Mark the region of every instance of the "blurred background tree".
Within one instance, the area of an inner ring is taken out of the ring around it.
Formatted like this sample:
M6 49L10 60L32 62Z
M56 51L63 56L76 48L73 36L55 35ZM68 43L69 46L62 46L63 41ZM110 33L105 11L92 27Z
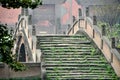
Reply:
M42 4L42 0L0 0L0 5L1 3L2 7L10 9L8 8L18 8L23 7L24 8L28 8L28 7L33 9L37 7L37 6Z

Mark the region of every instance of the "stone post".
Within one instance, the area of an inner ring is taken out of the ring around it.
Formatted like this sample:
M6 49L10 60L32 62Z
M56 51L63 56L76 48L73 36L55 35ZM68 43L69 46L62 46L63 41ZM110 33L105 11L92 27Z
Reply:
M95 30L93 28L93 38L95 38Z
M82 13L81 8L78 9L79 13L79 17L83 16L82 15Z
M22 8L21 11L21 15L24 15L24 8Z
M19 20L21 16L22 15L18 15L18 22Z
M28 8L22 8L21 11L21 15L23 15L27 16L28 14Z
M72 27L72 32L74 35L74 27Z
M71 25L69 23L68 26L68 31L70 29Z
M78 23L78 27L80 30L80 19Z
M93 25L97 25L97 17L95 16L93 16Z
M32 15L29 15L28 22L29 25L33 24L32 23Z
M86 7L86 15L88 18L89 14L89 7Z
M32 26L32 35L36 36L34 35L36 35L36 30L35 26Z
M16 27L18 23L16 21L15 25Z
M28 8L25 8L25 16L28 16Z
M73 23L74 23L76 19L74 15L73 18Z
M113 38L115 37L111 38L111 47L114 48L115 48L115 38Z
M105 27L107 26L103 25L101 26L102 28L102 36L105 36L106 35L106 31Z

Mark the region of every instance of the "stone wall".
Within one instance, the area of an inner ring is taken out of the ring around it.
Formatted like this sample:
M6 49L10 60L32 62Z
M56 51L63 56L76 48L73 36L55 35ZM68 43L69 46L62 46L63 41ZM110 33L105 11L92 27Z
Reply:
M27 69L28 70L16 72L12 70L9 68L8 67L6 64L0 63L0 78L15 78L19 77L17 78L21 77L25 78L23 77L31 77L36 76L40 77L41 73L41 66L40 68L41 64L39 63L22 63L26 65Z

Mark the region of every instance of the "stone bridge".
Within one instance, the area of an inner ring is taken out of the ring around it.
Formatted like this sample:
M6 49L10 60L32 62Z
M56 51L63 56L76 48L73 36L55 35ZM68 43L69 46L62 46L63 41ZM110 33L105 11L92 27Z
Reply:
M89 37L90 37L100 50L101 50L108 61L112 66L114 69L117 75L120 76L120 56L119 52L115 49L115 45L114 42L110 42L105 35L104 29L102 29L102 32L99 28L96 24L97 24L97 21L95 16L94 15L92 20L89 16L89 11L87 11L89 9L87 6L86 12L86 17L79 16L79 19L78 20L74 20L73 25L68 30L67 35L73 35L79 33L79 29L80 31L81 29L86 32L86 35L87 33ZM31 25L30 18L30 16L27 16L27 12L26 12L20 16L19 20L19 24L18 22L16 32L14 37L16 37L16 42L15 42L17 46L15 46L15 48L14 53L18 53L18 61L25 62L39 62L40 60L40 50L36 50L36 42L35 31L35 27ZM82 14L80 9L79 14ZM22 58L19 56L23 56ZM20 49L23 48L25 49ZM38 55L36 54L39 53ZM31 33L33 34L30 34ZM25 51L27 52L24 52Z
M16 30L13 37L14 37L15 41L14 44L13 54L16 54L17 56L17 58L16 59L21 62L26 62L28 66L33 65L34 68L29 70L28 72L26 70L27 75L26 76L30 75L28 73L31 72L31 73L36 71L38 72L34 75L40 75L40 50L37 50L36 47L36 41L37 43L36 34L36 30L34 25L32 25L31 17L32 16L28 14L28 9L23 8L21 13L23 14L19 15L18 22L16 25ZM89 16L89 8L87 5L87 8L83 10L84 9L79 9L79 19L75 19L72 21L74 21L72 25L67 31L66 35L73 35L79 33L79 29L80 31L81 29L86 32L86 33L93 41L102 52L110 64L111 64L115 71L118 76L120 77L120 53L115 49L114 42L110 42L107 38L104 33L104 30L101 31L97 26L96 23L97 21L95 15L92 20ZM21 76L26 77L21 74L23 73L20 73L18 71L18 73L7 70L5 71L6 67L5 69L3 66L5 65L1 64L2 69L0 69L4 72L5 72L3 78L6 75L9 77L11 77L10 75L11 73L12 77L19 77ZM83 18L83 12L81 11L85 11L86 12ZM5 73L9 72L9 74L7 74ZM32 73L31 75L34 76ZM39 73L38 71L39 69ZM18 75L20 74L22 75ZM12 75L13 74L15 75Z
M104 26L102 30L98 28L100 27L97 26L97 21L95 16L93 16L93 19L90 18L88 14L89 11L85 11L87 12L86 15L87 13L86 17L79 16L81 17L77 20L75 21L74 22L74 23L71 28L70 27L67 33L69 35L73 35L79 33L79 29L80 31L81 29L85 31L86 33L93 41L102 52L110 64L111 64L115 71L118 76L120 76L120 53L115 49L115 45L114 38L112 41L108 40L108 39L105 35L104 28ZM87 9L85 10L88 10L88 6Z

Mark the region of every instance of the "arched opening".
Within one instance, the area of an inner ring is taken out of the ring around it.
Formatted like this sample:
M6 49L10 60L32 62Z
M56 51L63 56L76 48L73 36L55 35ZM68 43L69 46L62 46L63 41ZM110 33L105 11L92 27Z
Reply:
M16 46L16 50L17 58L15 59L19 60L19 48L22 38L21 34L19 37L18 35L18 38Z
M20 48L19 59L20 62L26 62L26 58L25 49L25 45L23 43Z

